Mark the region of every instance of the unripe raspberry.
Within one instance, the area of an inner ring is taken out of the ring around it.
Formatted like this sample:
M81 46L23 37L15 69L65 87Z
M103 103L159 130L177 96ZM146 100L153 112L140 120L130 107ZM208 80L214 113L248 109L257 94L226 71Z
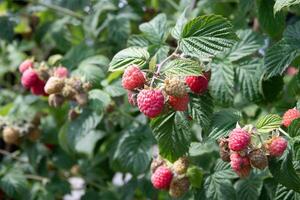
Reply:
M19 144L20 139L20 135L18 130L12 127L5 127L3 131L3 139L5 143L10 144Z
M192 92L200 94L204 92L208 89L208 85L209 77L205 77L209 75L208 74L204 74L201 76L187 76L185 80L186 84L188 85Z
M68 69L62 66L58 67L54 70L54 76L61 78L65 78L69 76L69 72Z
M62 95L58 94L51 94L50 96L49 94L48 101L49 106L55 107L55 108L59 107L64 104L65 99Z
M300 116L300 112L295 108L291 109L290 109L285 112L283 116L283 119L282 124L286 127L287 127L291 124L293 120L298 119Z
M135 106L137 105L137 95L133 92L129 90L127 91L128 103L129 101L130 105Z
M267 148L271 156L273 156L278 157L282 155L287 147L287 141L282 137L275 137L270 140L268 146L267 144Z
M71 87L72 86L66 85L65 86L62 91L62 95L66 98L70 99L74 99L74 98L76 94L76 90Z
M20 73L24 73L27 69L32 68L33 68L34 64L32 60L30 59L28 59L24 61L19 65L19 69Z
M30 131L27 137L28 137L29 140L33 142L37 141L40 137L40 133L41 134L39 130L38 129L34 129Z
M251 138L251 136L247 131L242 129L243 128L234 128L229 135L229 140L228 138L229 144L229 148L234 151L240 151L246 148L250 142Z
M187 93L184 97L181 97L169 96L169 103L172 107L174 110L179 111L184 111L188 109L189 97Z
M185 174L187 171L189 164L188 158L186 157L182 157L180 158L176 161L175 161L173 165L173 169L175 173L181 175L181 174Z
M171 181L169 192L170 196L174 198L178 198L185 194L188 191L190 184L188 177L185 177L181 178L173 178L172 183Z
M250 162L248 157L243 157L238 154L238 153L235 152L231 154L230 158L231 162L230 161L231 167L241 178L246 177L248 176L251 170L251 167Z
M129 67L125 70L125 71L122 78L122 85L125 89L129 90L133 90L137 88L143 87L143 86L146 81L145 77L143 73L137 65L133 65Z
M249 157L251 165L256 168L261 169L265 169L268 165L268 161L267 157L263 151L259 149L256 149L254 150L249 153Z
M47 95L44 90L45 84L46 83L42 80L38 79L38 80L31 88L31 93L37 96L44 95L42 96L47 96Z
M173 177L173 175L172 171L168 168L164 166L161 166L156 169L156 171L152 174L151 179L151 181L153 185L156 189L165 189L169 188L171 182Z
M184 97L187 93L185 84L177 78L174 78L170 79L166 79L165 82L165 91L168 95L178 97Z
M64 80L60 78L56 77L50 77L47 82L44 88L44 91L48 94L50 94L61 93L64 86Z
M156 89L152 89L146 90L148 89L144 89L138 94L137 99L138 106L141 112L142 112L147 116L151 118L157 117L163 110L164 106L164 97L161 91Z
M150 168L152 173L154 173L158 167L163 166L161 165L165 165L166 161L165 163L165 159L164 161L159 155L158 157L152 160L151 166Z
M36 84L39 79L37 72L33 69L30 68L26 70L22 75L21 81L22 85L26 88L30 88Z
M219 147L220 151L219 152L221 159L225 162L230 162L230 149L228 147L228 141L225 139L220 139L219 142Z

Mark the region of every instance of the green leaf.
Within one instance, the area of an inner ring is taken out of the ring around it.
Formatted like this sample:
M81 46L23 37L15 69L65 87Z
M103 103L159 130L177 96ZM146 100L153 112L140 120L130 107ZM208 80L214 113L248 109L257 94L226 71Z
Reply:
M113 160L117 161L120 166L122 171L126 172L130 172L136 175L140 174L146 171L148 167L151 160L151 148L153 139L149 133L146 127L142 127L131 130L129 133L124 134L120 139L116 148L116 150L113 156Z
M211 131L209 135L209 138L212 139L220 139L218 138L224 137L228 135L230 131L236 127L236 123L241 119L241 114L239 111L232 109L225 109L214 114L214 115L212 119Z
M117 53L113 58L109 65L109 71L113 71L122 70L126 69L128 66L135 64L141 66L143 66L149 58L150 56L146 49L145 48L137 47L131 47L124 49Z
M277 43L267 50L266 55L264 61L264 65L265 73L267 77L268 78L272 77L276 75L281 75L292 62L294 59L300 55L300 40L296 39L282 39Z
M233 31L232 26L226 19L220 16L216 15L206 15L195 18L187 23L184 27L180 37L179 43L179 47L182 52L186 55L201 58L210 58L221 52L225 49L230 48L234 43L236 39L236 35Z
M200 125L203 129L208 129L211 119L213 112L213 100L209 93L207 91L207 93L200 95L191 94L190 97L190 99L188 111L189 114L196 123Z
M275 13L281 10L285 7L289 7L293 5L299 4L300 2L300 0L276 0L274 7L274 11Z
M237 36L238 36L240 40L235 44L234 44L232 48L231 48L225 53L228 54L223 57L225 57L232 62L236 61L244 57L251 55L260 49L263 45L263 41L261 36L249 29L245 29L247 30L241 30L237 31Z
M189 7L188 9L187 7L177 20L176 23L175 27L171 30L171 33L174 38L178 40L180 39L180 36L183 29L185 25L188 21L187 16L187 11L189 11Z
M285 16L283 12L275 14L274 15L273 8L275 1L273 0L259 0L258 3L258 18L261 28L272 37L277 38L279 38L281 35L285 27Z
M300 39L300 21L297 21L297 22L291 25L287 26L287 27L284 32L283 35L284 38L289 39Z
M168 76L176 75L177 76L197 76L201 75L202 68L200 63L196 61L188 59L174 59L166 64L163 68L161 72L166 74Z
M297 174L294 168L292 160L292 153L290 149L289 151L284 154L281 158L274 158L270 160L269 165L270 172L271 172L275 180L287 188L295 191L296 192L300 192L300 178Z
M215 60L212 64L212 69L211 67L212 72L210 84L211 93L213 97L217 102L221 104L228 105L233 103L234 91L234 68L232 64L227 60L223 60L223 61L219 60Z
M206 178L204 185L206 196L207 199L214 200L221 200L219 199L226 200L235 200L236 198L236 193L231 182L228 178L236 178L236 174L235 176L234 173L230 168L229 164L219 161L216 166L215 168L215 172ZM232 176L230 176L226 177L226 174L230 175L228 173L229 171Z
M147 47L149 45L149 41L147 39L144 35L131 35L128 40L127 42L127 46L132 46L143 47Z
M300 139L300 119L295 119L295 121L294 119L290 125L289 125L288 129L288 133L291 137L296 138L294 137L299 137Z
M21 169L13 168L8 168L10 169L6 169L5 172L4 176L1 177L0 182L0 188L10 197L18 199L24 199L28 198L28 189L29 185ZM3 167L2 170L4 170Z
M279 115L275 114L269 114L259 119L256 124L256 128L258 129L258 132L263 133L267 133L272 131L273 130L277 129L281 126L282 120L282 119Z
M105 108L110 104L111 100L110 96L105 92L101 90L97 89L92 89L94 90L89 91L89 105L92 109L97 111L101 111Z
M253 177L252 173L250 176L244 179L242 179L238 180L235 184L235 188L237 192L237 199L250 200L258 200L258 199L260 196L263 185L262 177L257 175Z
M153 130L154 135L158 142L161 157L162 156L170 160L170 161L174 161L181 156L188 152L191 140L191 136L190 125L183 112L175 112L165 115L161 116L152 120L151 121L151 126Z
M261 99L262 97L260 87L261 87L262 75L261 71L262 65L262 63L257 59L252 59L238 64L237 70L236 72L238 77L238 81L240 88L240 90L244 98L249 100L250 101L257 101Z
M202 184L203 178L203 171L198 167L194 166L189 168L188 167L187 176L188 177L192 187L196 188L200 188Z
M165 41L168 33L167 20L167 18L165 14L159 14L149 22L141 24L138 28L142 31L146 38L154 44L159 44Z
M6 40L8 41L12 41L14 36L14 28L15 24L9 17L5 16L0 16L0 25L1 29L0 34L0 39Z
M275 200L299 200L300 198L300 193L294 191L287 188L280 184L277 187L275 196L276 196Z

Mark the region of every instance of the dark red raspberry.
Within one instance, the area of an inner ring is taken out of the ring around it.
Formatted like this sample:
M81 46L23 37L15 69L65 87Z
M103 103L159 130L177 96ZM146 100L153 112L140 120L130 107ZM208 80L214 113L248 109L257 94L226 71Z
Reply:
M278 157L282 155L287 147L287 141L282 137L276 137L272 138L268 146L267 147L268 150L271 156L273 156Z
M187 93L184 97L181 97L169 96L169 103L172 107L174 110L179 111L183 111L187 110L189 101L189 97Z
M251 136L247 131L242 129L243 128L234 128L229 135L229 140L228 138L229 144L229 148L234 151L240 151L246 148L250 142L251 138Z
M137 88L143 87L144 84L146 80L144 75L143 73L137 65L133 65L129 67L128 67L125 71L122 78L122 85L125 89L129 90L133 90Z
M230 157L231 163L230 161L231 167L241 178L247 177L249 174L251 170L251 167L250 162L248 157L243 157L237 153L235 152L233 152Z
M283 116L283 119L282 124L286 127L287 127L291 124L293 120L298 119L300 116L300 112L295 108L291 109L290 109L285 112Z
M44 88L46 83L43 81L39 79L38 80L35 84L36 85L34 85L29 89L31 89L31 93L38 96L43 95L43 96L47 96L46 92L45 94Z
M19 65L19 71L22 73L24 73L27 69L32 68L33 68L34 64L32 60L30 59L28 59L24 61Z
M33 69L30 68L26 70L23 74L21 80L22 85L26 88L30 88L36 84L39 80L39 78L37 72Z
M161 91L157 89L152 89L146 90L148 89L144 89L138 94L137 99L137 103L140 110L143 113L147 116L151 118L157 117L163 110L164 106L164 97Z
M173 176L173 175L172 171L168 168L164 166L159 166L152 175L151 180L151 181L153 185L156 189L168 189L172 180Z
M208 72L207 74L203 74L202 76L187 76L185 80L186 84L188 85L192 92L200 94L204 92L208 89L209 76Z

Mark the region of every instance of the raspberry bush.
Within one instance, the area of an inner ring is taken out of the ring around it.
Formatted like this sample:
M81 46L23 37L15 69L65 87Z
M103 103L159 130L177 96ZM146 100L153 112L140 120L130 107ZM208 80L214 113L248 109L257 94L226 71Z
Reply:
M0 199L29 200L81 199L85 200L102 199L118 200L129 199L160 199L234 200L242 199L261 200L300 199L300 79L299 72L300 40L299 1L277 0L241 0L237 1L187 0L96 0L70 0L60 1L54 0L8 1L0 1Z

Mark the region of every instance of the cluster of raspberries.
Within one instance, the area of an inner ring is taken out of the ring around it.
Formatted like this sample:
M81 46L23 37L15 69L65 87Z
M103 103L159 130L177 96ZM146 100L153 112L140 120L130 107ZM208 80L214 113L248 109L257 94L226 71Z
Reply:
M231 131L228 138L223 138L219 140L220 154L221 159L226 162L230 162L232 169L242 178L247 177L250 173L252 167L259 169L265 169L268 165L268 156L276 157L280 157L283 153L287 147L287 141L282 137L278 136L274 136L270 139L265 141L261 148L256 148L251 145L251 133L241 128L238 127Z
M10 121L5 118L0 118L0 132L2 132L2 138L5 143L11 145L11 144L18 145L25 139L27 139L32 142L33 142L37 141L40 137L41 133L39 129L41 115L37 114L36 114L33 119L29 120Z
M188 88L193 92L197 94L202 94L207 90L210 77L210 73L207 72L200 76L188 76L184 78L180 77L171 77L164 80L163 88L152 88L152 86L149 87L149 82L144 72L143 73L138 65L130 65L125 71L122 78L122 87L128 91L128 100L131 105L135 106L137 105L140 111L150 118L156 117L162 113L164 109L170 107L176 111L183 111L187 110L189 101Z
M190 185L190 183L189 179L186 174L189 166L189 163L187 157L182 157L180 158L172 164L169 163L160 157L158 157L152 161L151 166L151 173L152 171L151 181L153 185L156 189L163 190L168 190L171 197L176 198L178 198L185 194L189 189Z
M62 66L57 67L53 68L49 68L41 64L39 68L34 68L34 62L28 59L19 65L19 70L22 74L21 82L24 87L31 90L32 94L37 95L41 95L48 96L48 102L50 106L57 107L61 106L67 100L76 102L78 106L83 106L87 104L88 98L88 94L87 94L91 87L90 83L83 83L79 78L75 77L70 77L68 69ZM71 115L74 115L74 110L73 109Z

